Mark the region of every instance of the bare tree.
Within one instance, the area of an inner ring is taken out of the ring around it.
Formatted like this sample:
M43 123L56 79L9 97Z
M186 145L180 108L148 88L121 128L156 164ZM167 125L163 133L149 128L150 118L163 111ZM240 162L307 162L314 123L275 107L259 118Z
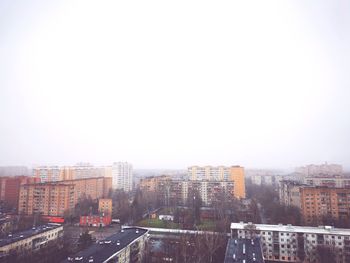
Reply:
M257 231L256 226L255 224L248 224L244 226L244 228L246 232L246 233L245 237L248 238L252 239L256 237L258 233L258 229Z
M323 263L336 263L336 254L334 250L334 247L330 246L320 245L318 245L316 251L317 249L318 262Z

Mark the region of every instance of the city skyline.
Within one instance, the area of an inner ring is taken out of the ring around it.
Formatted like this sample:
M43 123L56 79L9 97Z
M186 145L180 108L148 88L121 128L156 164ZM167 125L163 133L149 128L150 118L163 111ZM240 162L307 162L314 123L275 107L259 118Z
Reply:
M159 1L148 3L140 2L137 9L130 3L80 1L73 3L48 3L44 1L33 1L20 4L16 1L2 1L0 5L1 22L0 31L0 119L2 128L0 134L0 165L71 164L86 160L97 164L125 160L140 168L180 168L195 164L238 164L253 168L290 168L311 163L341 163L346 170L350 168L349 110L348 103L350 96L348 70L350 66L349 3L322 1L315 5L297 1L277 2L234 3L228 2L220 4L197 2L164 3Z
M299 0L236 1L162 0L138 1L89 0L59 1L31 0L2 0L0 7L0 262L34 263L109 262L140 263L184 262L203 263L273 262L334 263L350 262L350 76L350 1L339 0L310 2Z

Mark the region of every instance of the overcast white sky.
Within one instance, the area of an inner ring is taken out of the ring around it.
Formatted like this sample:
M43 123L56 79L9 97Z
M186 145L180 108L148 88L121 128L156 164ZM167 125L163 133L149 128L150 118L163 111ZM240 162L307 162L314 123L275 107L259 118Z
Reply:
M81 161L102 164L125 160L133 163L136 168L183 168L195 164L238 164L253 168L288 168L309 163L334 162L350 168L350 1L188 1L24 1L2 0L0 7L0 165L71 164Z

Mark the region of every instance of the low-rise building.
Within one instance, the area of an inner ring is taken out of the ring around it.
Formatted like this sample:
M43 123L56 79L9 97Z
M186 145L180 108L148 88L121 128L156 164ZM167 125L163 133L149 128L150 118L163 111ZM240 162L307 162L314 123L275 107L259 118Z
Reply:
M160 215L157 217L161 220L168 221L174 221L174 216L172 215Z
M98 204L98 209L99 213L106 215L110 215L111 217L112 213L113 206L112 203L112 199L106 198L100 198Z
M102 215L94 215L80 216L80 226L100 227L104 227L110 225L112 221L112 219L110 215L104 215L100 214Z
M334 228L330 226L311 227L301 226L284 225L280 224L278 225L256 224L239 222L241 223L231 223L231 238L246 238L259 237L261 242L264 259L269 261L288 262L319 262L319 256L317 252L318 248L323 247L329 248L334 254L336 262L350 262L350 229L346 229Z
M55 242L59 245L62 245L63 241L63 226L58 224L48 224L43 226L34 227L31 229L14 234L9 234L7 237L0 240L0 259L4 259L6 263L6 257L12 254L16 254L17 258L37 251L43 248L49 244Z
M110 262L120 262L127 263L131 262L136 263L142 261L144 254L146 242L148 238L148 230L140 228L124 228L119 232L103 240L101 240L96 243L72 256L69 257L61 263L70 263L75 260L75 261L84 263L93 262L105 263Z

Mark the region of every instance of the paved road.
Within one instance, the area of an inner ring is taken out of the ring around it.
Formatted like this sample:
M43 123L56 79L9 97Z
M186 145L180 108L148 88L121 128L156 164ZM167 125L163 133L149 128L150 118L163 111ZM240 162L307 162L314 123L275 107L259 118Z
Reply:
M262 225L263 224L266 224L267 222L267 218L265 217L262 205L260 203L256 204L258 205L259 212L261 220Z

